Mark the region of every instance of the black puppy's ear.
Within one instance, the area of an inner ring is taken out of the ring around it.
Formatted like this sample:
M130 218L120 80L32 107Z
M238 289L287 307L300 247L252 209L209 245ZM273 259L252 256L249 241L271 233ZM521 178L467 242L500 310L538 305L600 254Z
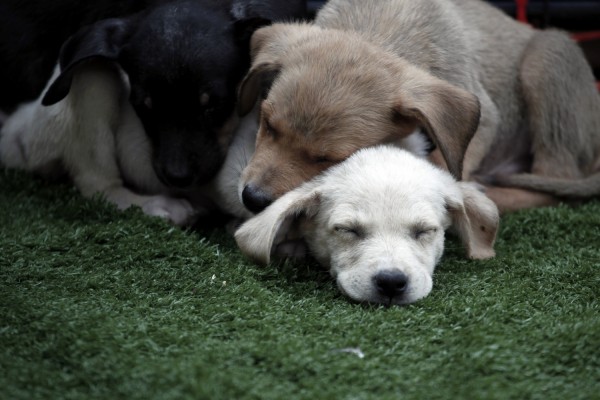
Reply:
M59 60L61 69L61 73L51 85L45 94L42 100L42 104L46 106L54 104L66 97L69 92L75 68L83 62L92 59L101 58L112 61L117 61L121 49L125 41L129 25L128 20L115 18L113 19L106 19L85 27L81 29L64 43L61 49Z

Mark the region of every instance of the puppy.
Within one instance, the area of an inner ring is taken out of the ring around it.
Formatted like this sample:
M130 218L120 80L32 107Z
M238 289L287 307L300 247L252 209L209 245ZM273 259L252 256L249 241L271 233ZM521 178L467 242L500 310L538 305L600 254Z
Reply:
M405 150L390 146L379 146L358 151L345 161L284 195L261 213L244 223L234 235L243 253L266 265L274 254L301 255L305 248L287 240L291 237L305 240L310 252L320 263L328 268L343 293L357 302L392 304L408 304L426 296L432 290L432 274L443 253L445 230L454 226L466 248L468 256L475 259L485 259L495 256L493 246L499 222L498 212L494 203L478 190L477 184L457 181L447 172Z
M212 185L225 159L232 133L239 122L233 112L237 86L249 64L248 45L250 35L257 26L269 21L255 15L292 18L302 13L304 1L293 1L283 5L266 1L224 2L172 1L126 18L104 20L84 28L64 44L61 56L61 72L56 72L40 99L17 110L8 120L0 133L0 159L6 166L34 171L45 176L68 174L85 197L99 193L122 209L138 204L147 214L161 216L180 226L190 223L199 210L204 210L204 196L198 196L204 185ZM192 206L188 200L200 202Z
M538 31L514 21L500 11L480 0L416 1L389 0L373 2L358 0L331 0L319 11L314 24L278 24L258 30L252 38L252 68L243 83L240 95L240 113L248 111L261 91L268 92L261 109L261 121L254 156L244 172L243 203L252 211L259 211L283 194L327 168L345 159L359 149L404 138L417 127L422 127L437 148L430 159L444 166L458 179L477 179L488 185L486 193L505 211L556 203L561 198L585 198L600 194L600 98L594 86L592 72L579 48L565 34L555 31Z
M0 160L5 166L31 171L46 178L56 179L65 175L70 177L84 196L100 195L122 210L136 204L148 215L163 217L177 225L190 225L198 217L217 208L240 219L251 216L238 199L237 188L240 174L253 150L257 126L257 116L255 112L243 118L234 133L233 140L223 166L212 180L205 185L186 190L171 189L162 183L152 168L152 145L140 120L127 99L126 76L116 68L95 62L89 62L79 68L74 76L70 93L65 99L55 105L44 107L38 101L23 105L8 118L0 134Z
M237 86L249 67L248 42L254 29L269 22L253 8L254 4L271 4L263 2L239 1L228 2L181 0L162 4L126 18L108 19L82 29L63 45L60 59L61 73L48 88L41 103L49 106L63 99L69 91L73 75L81 64L95 59L114 62L126 73L129 81L129 101L142 122L153 148L153 165L157 175L165 185L182 188L205 183L212 179L223 162L235 122L233 115ZM266 16L274 18L292 18L303 5L303 1L295 0L273 10Z

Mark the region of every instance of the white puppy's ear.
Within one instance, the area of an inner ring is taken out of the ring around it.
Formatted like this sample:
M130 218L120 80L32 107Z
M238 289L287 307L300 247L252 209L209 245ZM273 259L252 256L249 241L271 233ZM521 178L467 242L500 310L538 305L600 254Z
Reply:
M460 192L450 196L446 199L448 208L451 214L453 225L467 250L468 257L474 259L485 259L495 257L495 252L493 248L499 224L499 212L494 202L478 189L476 184L465 182L457 182L457 186Z
M235 233L235 239L242 253L259 263L266 265L270 262L270 258L279 244L288 239L288 235L297 225L298 220L302 218L313 218L318 211L320 203L320 195L313 184L308 183L284 195L259 214L244 223ZM293 239L300 239L298 236Z

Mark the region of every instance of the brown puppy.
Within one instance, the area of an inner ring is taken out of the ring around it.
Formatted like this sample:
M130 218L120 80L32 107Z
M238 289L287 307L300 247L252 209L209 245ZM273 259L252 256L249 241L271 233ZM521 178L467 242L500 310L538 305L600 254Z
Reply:
M600 193L600 178L592 174L600 168L600 97L595 91L592 74L579 49L563 33L536 31L515 21L480 0L420 1L383 0L375 2L359 0L331 0L319 13L314 24L278 24L256 31L252 41L253 65L240 90L240 112L249 111L258 97L263 94L262 116L254 155L242 176L244 204L253 212L260 211L273 200L332 165L345 159L358 149L382 143L396 143L421 127L438 147L432 158L445 165L456 178L469 179L477 177L489 185L487 193L503 211L555 203L557 196L584 197ZM493 188L492 184L525 188L529 190ZM577 180L590 175L587 181Z

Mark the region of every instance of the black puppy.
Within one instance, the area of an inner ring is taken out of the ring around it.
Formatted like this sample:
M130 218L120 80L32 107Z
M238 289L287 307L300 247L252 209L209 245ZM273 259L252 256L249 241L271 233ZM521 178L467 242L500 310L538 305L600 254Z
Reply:
M91 60L104 60L115 63L123 70L129 79L130 100L150 139L153 150L153 165L158 176L167 186L182 187L204 183L214 176L223 162L235 122L234 111L236 88L249 66L249 39L254 30L272 20L303 18L306 10L305 0L280 1L274 0L207 0L140 1L129 0L116 11L104 8L100 14L124 12L128 16L101 20L81 29L66 41L60 53L61 73L44 95L43 104L50 105L62 100L68 93L73 76L80 65ZM93 3L73 3L74 7L96 7ZM134 12L141 2L145 6L142 11Z
M42 105L42 97L18 107L8 118L0 133L0 160L5 166L27 170L46 176L57 176L65 172L84 196L100 195L121 209L139 205L147 215L160 216L178 225L188 225L215 203L225 211L237 214L241 210L227 205L238 204L236 170L253 145L257 118L250 118L237 127L234 141L226 153L229 137L238 120L234 112L237 85L249 67L249 40L254 29L271 19L295 16L303 11L303 1L294 0L284 3L277 0L174 0L159 4L144 11L121 18L106 19L83 28L63 45L60 60L61 68L48 83L43 99L48 106ZM227 163L217 172L224 158ZM180 191L176 186L191 186Z

